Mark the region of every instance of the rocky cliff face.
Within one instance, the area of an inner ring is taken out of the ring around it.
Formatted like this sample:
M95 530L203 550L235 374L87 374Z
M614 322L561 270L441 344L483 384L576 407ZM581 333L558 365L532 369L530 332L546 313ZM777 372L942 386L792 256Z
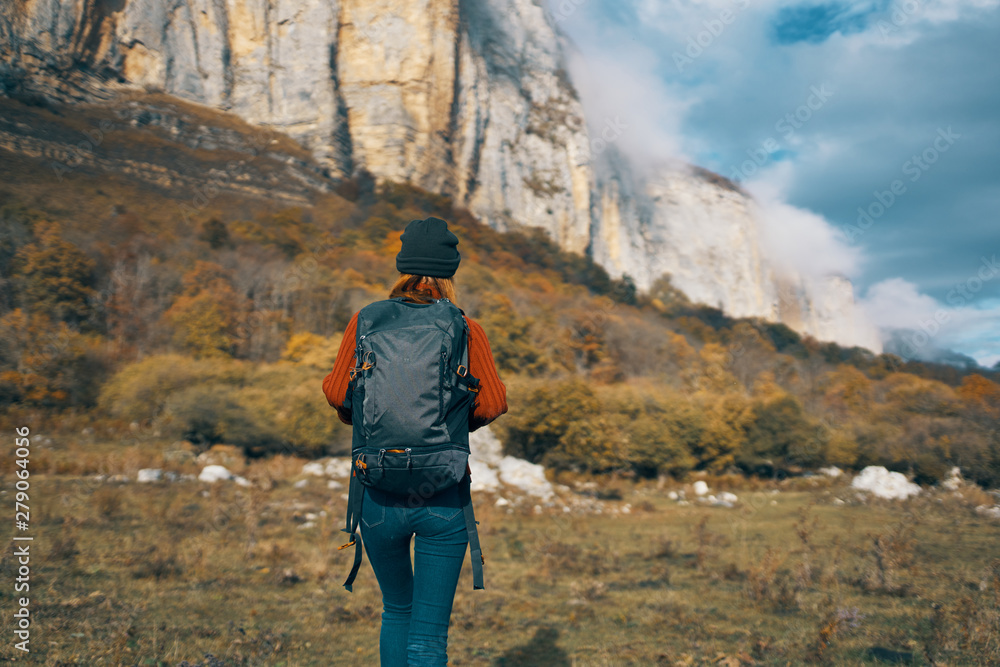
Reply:
M665 272L692 298L734 314L780 319L821 339L879 349L878 340L856 326L850 284L839 278L816 286L795 276L776 277L759 249L753 200L713 174L676 166L642 179L632 176L627 164L607 150L597 165L581 104L565 72L560 41L540 3L529 0L254 0L9 0L0 7L0 79L6 87L72 99L108 96L116 87L144 86L237 114L248 122L286 133L306 147L334 178L366 169L378 178L412 182L429 190L447 193L497 229L525 224L544 228L563 248L591 254L614 275L629 274L643 288Z

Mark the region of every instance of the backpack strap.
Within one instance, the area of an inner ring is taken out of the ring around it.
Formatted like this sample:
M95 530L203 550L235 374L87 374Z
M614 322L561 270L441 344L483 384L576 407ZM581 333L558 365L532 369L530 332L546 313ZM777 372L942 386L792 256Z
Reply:
M471 475L467 474L460 484L460 492L463 505L463 510L469 542L470 554L473 576L473 582L474 590L484 590L483 566L485 561L483 556L477 528L478 523L475 518L471 500Z
M458 375L457 384L465 386L468 391L477 394L480 390L480 380L469 373L467 367L463 364L456 369L456 374Z
M463 330L465 339L465 344L463 348L463 353L460 362L461 362L456 371L458 378L455 383L463 386L469 391L477 395L480 389L480 380L469 373L468 365L469 361L469 326L463 310L459 309L462 317Z
M355 555L352 568L343 586L351 593L353 583L359 571L362 560L362 540L357 530L359 525L364 495L364 490L353 469L349 484L346 525L342 532L349 533L351 541L337 548L342 550L353 545L355 549Z

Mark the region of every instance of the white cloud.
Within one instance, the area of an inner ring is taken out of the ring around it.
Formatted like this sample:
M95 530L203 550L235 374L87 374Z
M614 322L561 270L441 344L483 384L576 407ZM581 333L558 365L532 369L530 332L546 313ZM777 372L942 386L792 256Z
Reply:
M933 318L936 311L944 312L943 308L933 297L920 293L917 285L901 278L892 278L872 285L860 302L870 321L882 329L918 329L921 323Z
M792 206L786 202L785 189L793 177L794 165L783 161L766 170L757 178L745 184L746 189L754 195L760 207L761 242L764 252L777 267L815 278L837 273L850 278L857 275L862 261L861 250L845 244L839 231L822 216L808 210Z
M637 45L623 48L617 42L614 48L589 48L587 54L571 53L568 63L570 73L586 110L587 119L593 135L598 138L606 128L621 128L621 132L613 132L615 145L639 166L648 166L674 158L683 158L681 124L693 100L684 98L655 73L656 59L650 51Z
M892 330L903 330L904 352L916 357L929 356L936 350L950 349L976 359L980 365L990 367L1000 358L1000 333L997 329L997 322L1000 318L1000 301L992 300L983 303L948 307L927 294L922 294L914 283L898 278L892 278L872 285L859 303L869 320L881 329L884 342L890 339Z

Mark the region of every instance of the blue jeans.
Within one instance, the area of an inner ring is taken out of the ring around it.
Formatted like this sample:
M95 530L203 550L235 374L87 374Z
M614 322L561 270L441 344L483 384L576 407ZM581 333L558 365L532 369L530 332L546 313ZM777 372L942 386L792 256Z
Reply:
M380 638L381 667L444 667L447 663L447 636L454 597L468 541L459 488L455 486L445 490L413 507L408 506L407 498L394 496L366 487L361 516L362 542L382 592L383 608ZM410 561L410 539L415 534L413 568Z

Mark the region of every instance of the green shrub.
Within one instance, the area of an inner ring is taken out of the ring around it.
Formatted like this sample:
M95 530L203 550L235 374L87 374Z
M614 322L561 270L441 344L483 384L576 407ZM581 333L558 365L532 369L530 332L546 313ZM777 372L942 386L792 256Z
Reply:
M547 451L542 458L543 465L558 469L570 469L580 472L600 472L621 468L628 465L625 444L623 414L591 413L582 415L568 424L557 445Z
M668 474L679 476L692 469L698 463L691 453L690 443L694 434L701 432L696 424L697 414L686 414L679 411L673 414L643 414L629 424L627 429L629 442L628 454L630 463L640 475L649 477L659 474Z
M510 412L500 420L501 435L507 453L534 462L540 461L550 451L559 447L564 436L574 422L600 412L602 407L592 389L580 379L545 384L522 392L520 386L515 385L509 394Z
M543 374L549 371L550 362L546 354L536 344L537 338L532 331L534 319L519 317L510 299L504 295L490 294L484 298L480 308L481 314L477 321L483 328L489 341L496 365L500 373L516 373Z
M752 415L746 430L746 440L737 457L739 465L749 471L755 471L767 466L786 464L816 466L824 463L824 437L819 426L812 423L795 397L787 394L756 401L752 408Z
M244 367L238 362L222 358L193 359L185 355L173 354L163 354L149 357L124 367L101 389L98 405L111 416L132 421L150 421L160 415L166 403L174 393L192 386L215 382L232 383L241 381L245 375Z
M282 391L281 400L282 408L276 418L276 425L283 437L294 451L303 456L312 457L350 454L351 427L342 423L319 389L319 383L313 382Z
M153 421L169 436L189 440L206 447L219 442L239 446L252 456L279 452L316 456L349 452L350 428L341 423L323 395L321 382L335 349L335 340L304 336L290 353L299 361L258 364L220 358L193 359L182 355L162 355L145 359L125 367L102 389L101 402L103 409L112 416L133 421Z
M175 392L167 400L158 423L164 431L176 437L185 439L206 448L212 444L223 443L239 446L250 454L258 455L279 449L284 442L276 425L268 415L252 409L236 388L222 384L198 384Z

